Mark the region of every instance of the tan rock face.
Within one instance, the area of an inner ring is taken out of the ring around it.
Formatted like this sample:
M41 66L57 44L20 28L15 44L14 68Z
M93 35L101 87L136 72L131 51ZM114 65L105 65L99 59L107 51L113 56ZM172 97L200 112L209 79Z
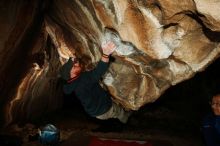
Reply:
M220 1L216 0L211 1L205 0L195 0L196 8L199 14L202 14L199 17L203 20L204 24L209 28L214 31L219 31L220 29L220 24L219 20L220 22L220 17L219 13L220 9L219 4L220 6Z
M113 55L115 60L111 65L104 77L103 84L109 91L116 102L121 104L129 110L137 110L144 105L148 103L153 102L161 96L165 90L174 85L192 77L198 72L203 70L219 56L220 47L219 43L220 41L219 37L220 19L217 13L220 6L219 1L197 0L194 1L190 0L175 1L163 0L150 0L146 1L138 0L124 0L120 1L114 0L109 1L97 0L80 1L58 0L48 4L48 1L40 2L36 0L29 3L21 2L16 4L8 2L1 2L1 18L0 51L0 64L1 62L0 76L2 81L1 86L1 99L0 99L5 117L2 118L8 123L14 120L25 119L29 120L60 107L62 102L62 92L58 72L61 65L66 62L69 57L75 54L83 59L87 70L89 70L94 67L100 58L101 54L100 44L104 41L111 40L117 44L117 48Z

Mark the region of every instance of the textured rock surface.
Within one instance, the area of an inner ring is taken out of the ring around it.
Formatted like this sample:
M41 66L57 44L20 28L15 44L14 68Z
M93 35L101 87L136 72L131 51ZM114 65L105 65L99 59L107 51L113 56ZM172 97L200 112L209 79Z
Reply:
M199 0L184 0L180 1L158 0L124 0L120 1L114 0L109 1L97 0L64 0L46 1L34 0L30 2L10 0L0 2L1 19L0 30L0 62L1 66L0 71L1 85L0 83L1 94L0 101L5 122L9 122L15 120L28 120L42 115L45 111L49 112L60 107L62 102L62 94L58 74L59 67L71 56L75 54L84 60L84 64L88 70L94 67L101 55L100 45L102 41L111 40L117 44L117 50L113 53L114 60L104 78L103 84L111 93L115 101L121 104L129 110L137 110L144 105L148 103L153 102L161 96L166 89L194 76L198 72L203 70L219 56L220 48L220 19L218 13L220 6L219 1Z

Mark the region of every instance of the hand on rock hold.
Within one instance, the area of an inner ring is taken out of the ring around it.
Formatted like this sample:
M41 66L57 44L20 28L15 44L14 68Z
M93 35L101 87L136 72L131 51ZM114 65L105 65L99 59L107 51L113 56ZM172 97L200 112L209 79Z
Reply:
M112 54L115 50L116 48L116 44L115 46L114 42L109 41L107 42L103 42L101 46L103 53L104 54L108 56Z

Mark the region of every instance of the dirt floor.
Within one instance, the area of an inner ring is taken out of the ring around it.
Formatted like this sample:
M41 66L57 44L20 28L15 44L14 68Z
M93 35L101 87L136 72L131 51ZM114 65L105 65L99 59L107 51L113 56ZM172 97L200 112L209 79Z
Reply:
M129 120L127 124L123 125L118 120L112 119L105 121L101 121L90 117L85 114L80 106L74 106L59 110L51 114L45 116L31 123L23 125L12 125L6 129L1 132L1 135L12 135L11 139L15 141L13 145L19 145L19 137L23 144L23 146L41 146L38 140L34 140L31 136L35 135L38 131L38 128L42 128L44 126L49 123L54 125L60 130L61 138L61 146L73 145L72 142L81 138L84 141L88 140L88 137L95 136L105 138L121 139L134 140L147 141L151 142L155 146L203 146L202 138L198 121L188 119L183 115L178 114L164 107L146 107L137 111L133 113Z

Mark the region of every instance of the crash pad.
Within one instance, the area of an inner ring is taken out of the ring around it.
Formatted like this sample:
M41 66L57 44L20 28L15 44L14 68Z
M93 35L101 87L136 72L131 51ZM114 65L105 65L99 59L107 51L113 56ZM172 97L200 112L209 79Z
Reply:
M155 140L150 139L146 140L141 140L131 139L121 138L119 139L116 135L112 135L112 137L111 138L107 137L94 136L88 135L84 133L74 133L67 139L62 142L60 146L174 146L168 141L161 140L153 139Z
M146 141L139 141L133 140L117 139L108 139L104 138L92 137L90 143L89 142L88 146L153 146L152 144Z

